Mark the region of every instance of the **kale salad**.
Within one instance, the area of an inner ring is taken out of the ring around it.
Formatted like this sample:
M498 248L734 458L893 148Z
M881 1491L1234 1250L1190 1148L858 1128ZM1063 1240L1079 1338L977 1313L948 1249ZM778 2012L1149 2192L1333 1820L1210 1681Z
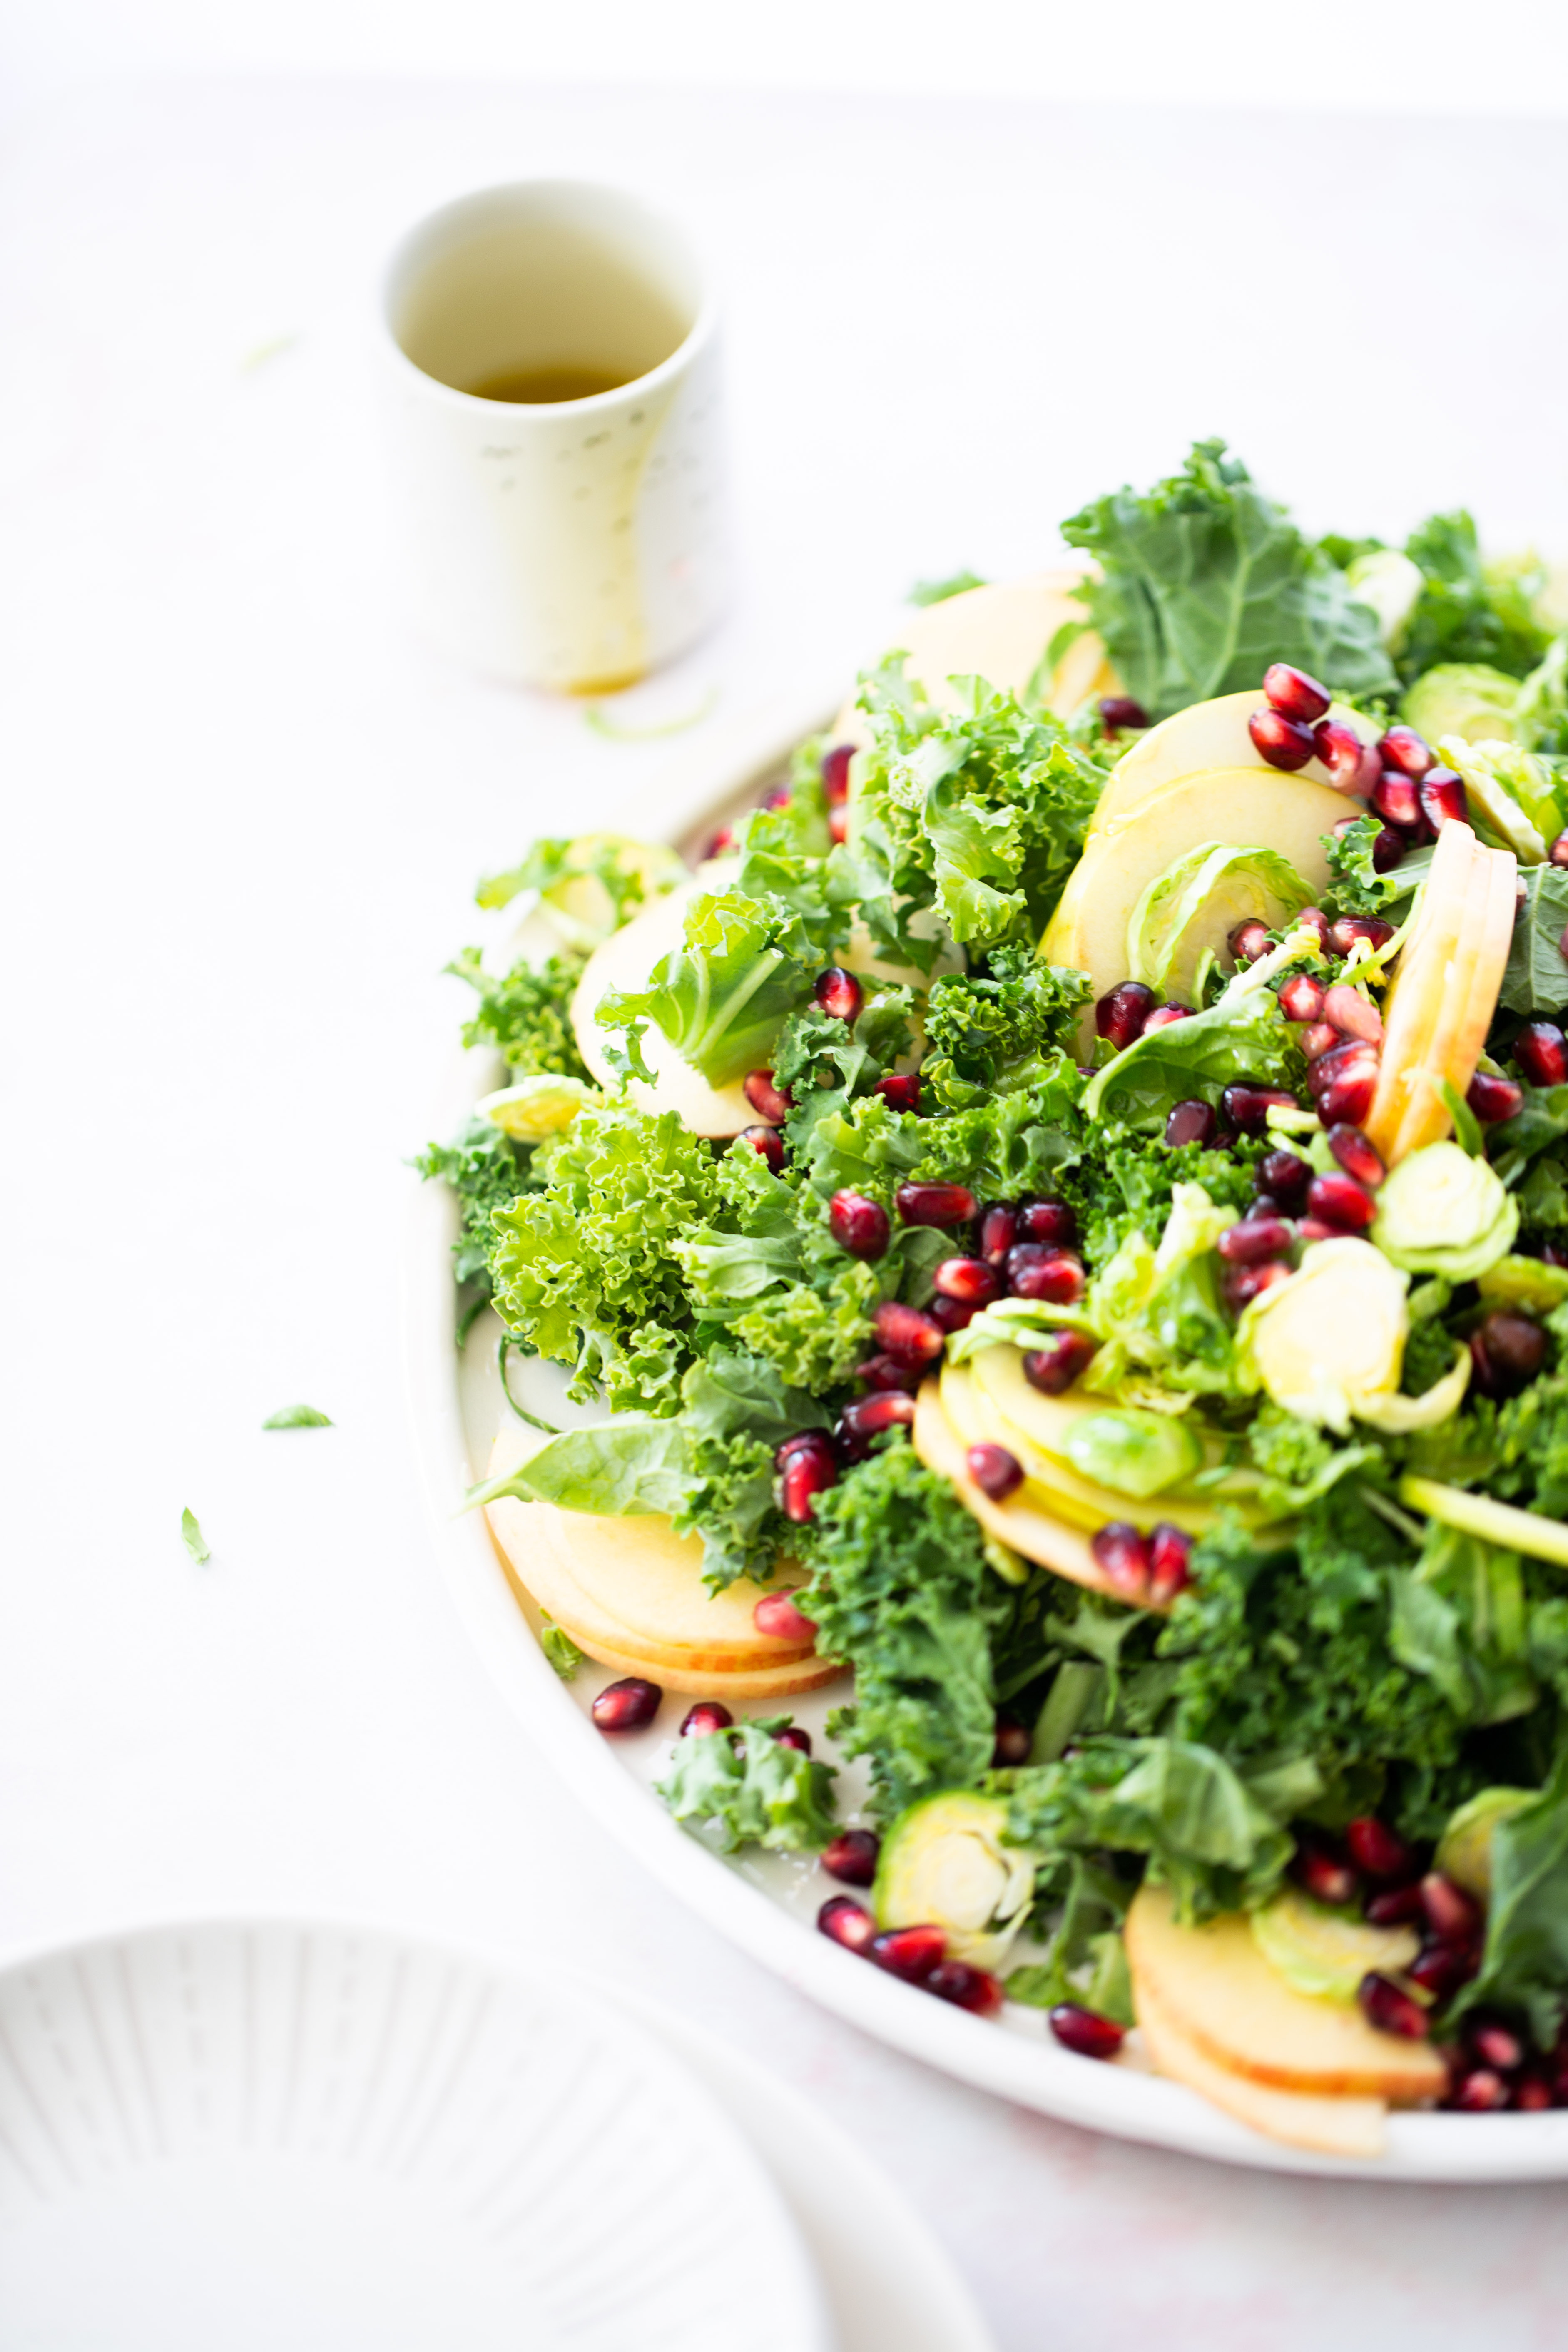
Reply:
M1217 441L1146 493L1118 490L1063 524L1070 563L1026 582L936 589L828 732L689 869L670 849L605 834L539 842L479 900L539 912L556 945L496 973L471 950L452 967L476 992L464 1041L503 1057L509 1080L419 1166L457 1193L461 1325L493 1307L502 1360L549 1359L605 1417L564 1431L510 1414L475 1494L559 1672L606 1677L591 1711L607 1736L646 1729L668 1692L691 1698L658 1785L672 1812L720 1852L752 1845L821 1858L821 1927L847 1954L984 2017L1032 2007L1068 2051L1153 2067L1259 2131L1317 2150L1374 2157L1389 2105L1526 2113L1568 2104L1568 620L1540 562L1485 560L1467 514L1433 516L1401 546L1305 535ZM825 1756L784 1702L832 1685ZM846 1820L836 1789L847 1758L869 1773L868 1803Z

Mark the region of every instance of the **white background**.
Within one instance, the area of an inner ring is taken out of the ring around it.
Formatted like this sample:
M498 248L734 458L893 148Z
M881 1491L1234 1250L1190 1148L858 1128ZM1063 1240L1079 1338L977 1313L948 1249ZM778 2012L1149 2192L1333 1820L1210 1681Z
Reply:
M740 588L728 631L632 704L670 716L715 684L731 711L801 670L854 669L911 578L966 562L994 573L1048 557L1055 521L1089 494L1168 467L1193 432L1224 431L1314 525L1397 530L1431 506L1469 500L1492 537L1568 551L1568 162L1561 9L1492 8L1480 47L1461 10L1316 10L1310 35L1253 11L813 10L713 12L603 8L589 21L415 10L19 7L13 3L0 270L4 1011L7 1280L0 1646L0 1938L8 1944L213 1905L352 1912L620 1973L802 2083L885 2164L956 2254L1008 2347L1361 2347L1560 2344L1568 2269L1560 2191L1371 2191L1229 2173L1089 2137L962 2091L868 2043L719 1944L605 1840L534 1757L463 1647L434 1576L402 1412L395 1267L405 1197L462 998L439 966L482 927L468 893L531 835L624 806L659 754L596 740L577 714L457 674L405 630L388 555L370 371L370 293L379 256L408 217L465 185L560 168L627 179L687 211L727 278ZM301 1397L333 1415L331 1432L261 1435L263 1415ZM177 1536L188 1503L214 1546L198 1570Z

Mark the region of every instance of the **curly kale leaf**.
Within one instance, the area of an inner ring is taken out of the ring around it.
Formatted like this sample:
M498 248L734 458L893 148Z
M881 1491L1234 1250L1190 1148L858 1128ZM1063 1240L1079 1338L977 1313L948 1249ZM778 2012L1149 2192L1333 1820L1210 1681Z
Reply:
M856 1668L856 1701L834 1721L847 1753L870 1758L877 1811L886 1818L938 1789L974 1785L991 1763L996 1711L990 1635L1010 1617L1008 1591L987 1566L983 1534L945 1480L926 1470L901 1438L847 1473L819 1502L806 1552L815 1578L802 1596L802 1607L818 1625L818 1650Z
M1325 837L1331 880L1326 896L1335 914L1383 916L1394 906L1410 898L1430 869L1433 852L1430 847L1406 854L1398 866L1380 874L1373 863L1373 848L1384 829L1380 818L1362 815L1342 834Z
M1459 510L1430 517L1407 540L1405 551L1423 572L1425 584L1412 612L1400 646L1399 670L1406 685L1437 664L1485 664L1522 679L1538 664L1551 641L1551 631L1536 617L1535 598L1545 579L1542 567L1490 566L1482 563L1476 526L1468 513Z
M821 1119L842 1111L854 1097L870 1094L879 1079L910 1053L913 1044L914 992L899 987L876 990L868 994L852 1028L810 1002L786 1022L773 1052L772 1067L774 1083L790 1095L794 1104L784 1129L793 1156L808 1158L813 1133Z
M521 1192L539 1181L532 1169L533 1152L514 1143L488 1118L472 1118L450 1145L431 1144L411 1162L424 1180L444 1180L457 1195L460 1209L459 1233L453 1244L455 1278L460 1286L477 1286L478 1297L469 1301L462 1329L465 1334L475 1315L491 1295L489 1255L497 1239L491 1213L510 1207Z
M462 1028L464 1046L491 1045L505 1056L516 1078L536 1075L567 1075L585 1081L590 1076L578 1051L569 1016L570 1003L586 959L568 954L555 954L539 967L521 959L503 978L497 979L483 970L479 948L468 948L445 970L468 982L479 995L479 1009Z
M1360 603L1332 557L1305 539L1283 509L1264 497L1221 440L1195 443L1183 469L1142 496L1127 488L1094 502L1061 526L1065 540L1098 558L1102 576L1085 589L1086 600L1127 693L1157 718L1206 698L1256 686L1268 664L1278 659L1296 664L1348 695L1384 694L1396 684L1371 609Z
M709 1825L719 1851L728 1853L749 1843L784 1852L816 1852L835 1834L834 1769L777 1738L793 1719L784 1716L743 1721L731 1730L677 1740L665 1778L654 1785L677 1821Z
M1040 1087L1059 1090L1073 1077L1070 1049L1077 1012L1089 995L1089 983L1082 973L1045 964L1019 949L1002 949L992 956L986 975L946 976L932 984L926 1013L927 1052L921 1073L923 1084L942 1108L977 1108L996 1093Z

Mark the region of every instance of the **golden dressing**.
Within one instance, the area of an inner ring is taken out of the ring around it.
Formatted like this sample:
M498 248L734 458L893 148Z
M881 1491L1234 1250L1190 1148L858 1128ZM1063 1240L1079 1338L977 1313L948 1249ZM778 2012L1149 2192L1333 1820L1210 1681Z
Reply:
M585 365L568 363L503 372L465 387L473 397L518 404L549 404L584 400L619 388L635 379L626 374Z

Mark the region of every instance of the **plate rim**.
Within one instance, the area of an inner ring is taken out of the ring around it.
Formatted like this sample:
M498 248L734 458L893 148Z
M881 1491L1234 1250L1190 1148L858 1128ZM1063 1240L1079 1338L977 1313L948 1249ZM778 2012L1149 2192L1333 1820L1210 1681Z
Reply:
M1391 2112L1385 2154L1374 2160L1323 2156L1268 2140L1216 2110L1184 2086L1130 2068L1099 2066L973 2017L864 1964L792 1916L681 1828L625 1769L553 1674L512 1595L485 1523L453 1507L474 1477L461 1417L449 1265L456 1207L445 1186L421 1183L409 1192L401 1252L405 1396L430 1530L444 1584L488 1673L538 1748L604 1827L708 1923L795 1987L879 2041L992 2095L1090 2130L1247 2168L1375 2182L1482 2185L1568 2178L1568 2113L1482 2116ZM714 821L837 708L837 698L813 683L739 715L668 763L617 814L647 838L676 842ZM445 1136L485 1089L479 1053L448 1059L434 1132Z

